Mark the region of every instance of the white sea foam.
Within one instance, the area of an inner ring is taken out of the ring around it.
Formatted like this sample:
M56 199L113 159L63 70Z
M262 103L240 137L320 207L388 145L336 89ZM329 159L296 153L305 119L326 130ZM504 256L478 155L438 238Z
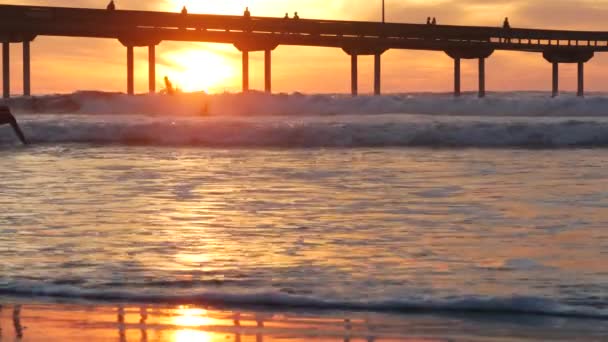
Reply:
M21 116L20 120L26 135L32 143L74 143L164 145L216 147L357 147L511 147L554 148L579 147L608 147L608 120L601 118L570 118L474 117L393 114L389 115L292 116L266 116L244 117L225 116L199 117L177 117L130 115L65 115ZM0 143L8 144L16 140L7 125L0 129Z
M199 93L181 94L176 96L156 95L127 96L119 93L79 92L73 94L11 99L7 101L19 118L29 139L35 143L94 143L207 146L326 147L426 146L433 147L608 147L608 96L595 95L582 99L568 95L553 100L543 93L511 93L491 94L486 100L470 95L457 99L448 94L424 94L350 97L342 95L269 95L261 93L208 95ZM0 143L12 142L14 138L6 127L6 134L0 134ZM36 115L32 113L56 113L52 115Z
M40 96L32 98L15 98L3 101L20 113L68 113L91 114L132 114L177 115L293 115L372 114L400 113L419 114L503 116L608 116L608 94L590 94L584 99L575 97L571 94L564 94L557 98L552 98L546 93L532 92L491 93L483 100L471 94L456 98L449 94L430 94L426 93L386 95L378 97L370 96L323 95L283 94L271 95L255 92L244 94L227 94L208 95L201 93L180 94L175 96L157 95L147 95L129 96L119 93L109 93L90 91L81 91L73 94Z

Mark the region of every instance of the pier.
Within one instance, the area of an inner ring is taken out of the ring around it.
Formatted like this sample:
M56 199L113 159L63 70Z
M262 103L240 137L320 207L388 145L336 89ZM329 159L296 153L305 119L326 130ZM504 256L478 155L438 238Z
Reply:
M348 21L195 14L141 11L5 5L0 5L0 38L2 42L3 80L3 98L10 98L10 44L23 44L23 95L31 96L31 83L30 46L37 36L52 36L118 39L126 49L126 89L128 94L134 94L134 48L147 47L149 56L149 92L156 92L156 46L164 41L206 42L232 44L242 53L242 91L249 91L249 53L264 52L264 90L270 94L272 87L272 51L281 45L325 47L342 49L350 58L351 68L351 95L358 95L358 56L374 56L374 94L381 95L381 56L390 49L424 50L445 52L454 62L454 96L461 96L461 59L478 60L478 96L485 97L486 61L496 50L519 51L541 54L548 63L547 72L552 74L551 90L554 97L559 93L559 65L566 63L578 64L577 96L584 96L584 66L598 52L608 51L608 32L575 31L514 28Z

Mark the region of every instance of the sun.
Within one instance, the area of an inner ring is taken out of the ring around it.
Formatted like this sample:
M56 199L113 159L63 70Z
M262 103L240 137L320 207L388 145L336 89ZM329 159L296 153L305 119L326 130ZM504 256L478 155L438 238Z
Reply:
M201 48L192 48L166 53L163 57L166 61L165 70L160 71L170 79L174 87L178 88L182 91L187 92L203 91L208 92L215 92L223 90L235 76L235 71L226 58L220 55Z

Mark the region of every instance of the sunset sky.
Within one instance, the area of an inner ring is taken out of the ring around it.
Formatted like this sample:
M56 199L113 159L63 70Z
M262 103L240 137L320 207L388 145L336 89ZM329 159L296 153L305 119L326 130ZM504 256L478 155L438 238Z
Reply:
M501 25L503 17L508 16L513 27L561 28L565 29L608 30L608 0L386 0L387 22L425 22L427 16L435 16L440 24ZM117 40L39 37L32 43L32 91L36 94L89 90L126 91L126 50ZM379 20L381 16L381 0L224 0L220 1L200 0L116 0L118 9L178 11L186 4L190 13L240 14L247 5L254 16L281 16L296 11L305 18L356 20ZM169 76L177 85L186 90L205 90L210 92L239 91L241 84L241 54L231 45L164 42L157 47L157 73L158 89L162 88L162 77ZM279 46L273 53L273 92L344 93L350 92L350 59L341 49ZM382 85L383 92L450 91L453 85L452 60L443 53L400 50L391 50L383 55ZM521 90L550 90L551 66L538 54L498 51L487 62L487 90L492 91ZM590 91L608 91L608 54L597 54L586 67L586 88ZM10 0L1 3L10 4L105 8L106 0ZM136 48L136 92L147 92L147 48ZM371 92L373 85L373 57L360 57L359 70L359 88L361 92ZM12 93L21 93L21 46L14 43L11 47L11 61ZM263 53L251 53L251 89L263 89ZM463 66L463 89L472 90L477 88L477 66L475 61L464 61ZM560 89L573 90L576 86L576 65L562 65L560 77Z

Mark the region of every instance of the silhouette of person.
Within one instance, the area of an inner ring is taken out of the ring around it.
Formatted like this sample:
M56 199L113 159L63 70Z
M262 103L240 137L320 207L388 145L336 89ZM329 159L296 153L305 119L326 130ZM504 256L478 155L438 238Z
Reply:
M505 33L506 37L504 40L505 43L509 43L511 42L511 38L509 37L510 33L511 32L509 32L511 28L508 17L505 17L503 24L503 28L506 32Z
M182 11L181 9L181 14L183 15L187 15L188 13L186 6L183 6Z
M289 14L287 13L285 13L284 19L289 19Z
M17 122L15 118L12 114L8 106L0 106L0 125L6 124L10 124L15 132L15 133L23 144L27 145L28 143Z
M111 0L109 4L107 6L107 10L108 10L112 11L116 9L115 5L113 0Z
M246 18L250 18L251 16L250 12L247 6L244 12L244 17Z
M171 82L167 76L166 77L165 75L164 80L166 91L166 93L169 95L173 95L175 94L175 90Z
M299 19L299 17L298 12L295 12L294 15L294 19L297 19L295 20Z
M431 17L427 17L426 25L427 23L427 25L431 25Z
M437 25L437 22L435 17L433 17L432 20L432 25Z

